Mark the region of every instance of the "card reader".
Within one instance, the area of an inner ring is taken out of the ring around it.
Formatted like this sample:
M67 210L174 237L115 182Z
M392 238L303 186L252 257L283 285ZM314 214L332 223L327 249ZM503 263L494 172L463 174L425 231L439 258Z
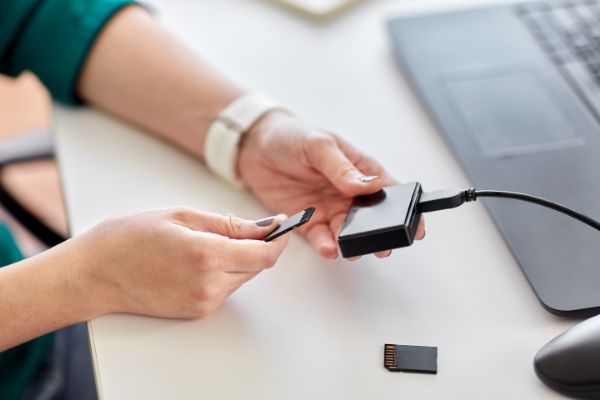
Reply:
M374 194L355 197L351 205L343 226L338 237L338 242L343 258L353 257L396 248L409 246L413 243L421 215L418 206L422 192L421 185L416 182L388 187Z

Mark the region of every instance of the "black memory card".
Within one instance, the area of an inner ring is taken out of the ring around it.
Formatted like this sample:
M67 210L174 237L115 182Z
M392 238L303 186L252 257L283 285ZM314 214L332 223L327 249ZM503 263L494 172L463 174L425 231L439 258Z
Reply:
M393 344L385 344L384 349L384 365L387 370L395 372L399 371L437 374L437 363L438 351L437 347L417 346L413 346Z
M315 207L309 207L302 211L301 211L285 220L272 232L264 239L267 242L271 241L280 236L304 224L309 221L315 210Z

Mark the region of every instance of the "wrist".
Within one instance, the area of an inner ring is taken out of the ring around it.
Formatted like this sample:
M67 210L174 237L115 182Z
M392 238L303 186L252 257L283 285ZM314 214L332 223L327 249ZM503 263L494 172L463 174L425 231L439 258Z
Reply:
M270 132L276 129L282 118L290 118L290 114L283 110L275 109L268 112L261 116L242 137L239 144L238 156L236 162L236 175L243 181L244 176L243 172L244 168L244 162L250 162L247 160L255 160L257 157L248 156L252 153L256 153L259 158L261 152L266 151L265 146L269 141L268 137Z
M104 261L106 255L104 250L95 241L89 232L72 239L64 243L69 259L73 261L71 279L70 285L75 294L76 298L80 299L87 315L86 320L93 319L109 313L123 311L123 308L117 303L119 298L113 285L110 284L110 280L106 270L110 264Z

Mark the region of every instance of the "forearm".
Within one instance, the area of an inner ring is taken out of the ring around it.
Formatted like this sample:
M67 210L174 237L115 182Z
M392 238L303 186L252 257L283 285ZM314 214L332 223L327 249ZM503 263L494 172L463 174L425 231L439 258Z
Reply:
M7 349L41 335L72 324L92 319L101 313L102 302L94 296L94 291L89 286L81 273L84 261L77 249L70 241L44 253L4 268L0 269L0 351Z
M97 40L84 66L78 86L78 94L89 103L121 117L134 124L141 126L197 156L202 157L204 137L210 125L221 109L241 94L241 90L210 68L177 40L169 34L140 7L132 6L123 10L108 23Z

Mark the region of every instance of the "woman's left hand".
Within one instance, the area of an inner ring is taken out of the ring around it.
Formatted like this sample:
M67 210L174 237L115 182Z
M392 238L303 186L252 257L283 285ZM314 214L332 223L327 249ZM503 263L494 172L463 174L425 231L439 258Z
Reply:
M353 197L359 195L375 193L386 186L392 185L396 182L377 161L365 155L337 136L312 127L296 118L283 112L273 111L261 119L243 138L237 167L239 176L261 201L273 211L285 213L291 215L309 206L314 206L317 210L310 223L298 229L324 258L334 258L338 256L337 236L340 230ZM424 225L422 219L415 238L420 239L424 236ZM380 257L388 256L390 251L375 254Z

